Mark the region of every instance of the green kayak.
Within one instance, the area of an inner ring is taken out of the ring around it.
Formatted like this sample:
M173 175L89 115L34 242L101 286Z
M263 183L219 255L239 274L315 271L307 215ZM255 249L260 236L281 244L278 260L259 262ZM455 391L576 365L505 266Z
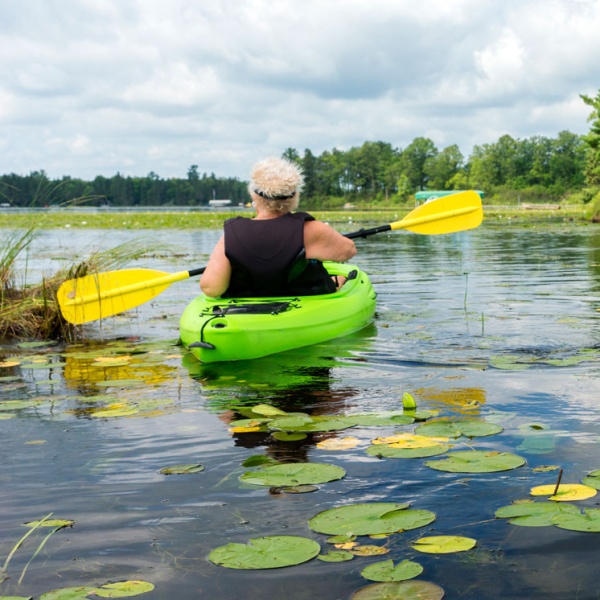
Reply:
M203 363L253 359L322 342L358 331L372 322L375 310L376 296L368 276L356 266L326 261L325 266L331 275L345 275L348 279L341 289L331 294L298 297L215 299L201 295L192 300L183 312L180 322L180 341Z

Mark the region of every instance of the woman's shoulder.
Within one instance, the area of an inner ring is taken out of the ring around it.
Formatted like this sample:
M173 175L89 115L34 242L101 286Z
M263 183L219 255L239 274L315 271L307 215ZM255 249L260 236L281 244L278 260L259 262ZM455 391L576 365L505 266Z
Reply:
M299 220L302 220L303 222L314 221L316 220L315 217L308 213L306 212L301 211L293 213L288 213L290 216Z

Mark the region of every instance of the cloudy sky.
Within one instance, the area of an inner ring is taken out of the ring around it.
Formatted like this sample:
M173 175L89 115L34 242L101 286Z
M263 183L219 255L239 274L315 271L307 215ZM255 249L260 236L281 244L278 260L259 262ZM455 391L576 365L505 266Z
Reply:
M402 150L418 135L432 139L440 150L455 143L467 157L474 145L495 142L504 133L520 139L536 135L554 137L562 130L586 134L590 109L580 100L579 94L595 96L600 88L600 0L0 0L0 174L45 170L52 179L66 175L90 179L98 175L146 175L152 171L163 177L185 177L189 166L196 163L201 171L245 179L253 162L267 155L279 155L288 147L320 153L334 148L347 149L369 140L385 141Z

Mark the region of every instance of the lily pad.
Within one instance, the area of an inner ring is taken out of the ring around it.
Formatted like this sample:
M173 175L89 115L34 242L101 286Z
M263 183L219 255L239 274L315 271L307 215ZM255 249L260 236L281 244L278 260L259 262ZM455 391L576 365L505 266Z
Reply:
M269 491L273 494L283 493L288 494L296 494L311 493L318 490L318 487L311 485L298 485L296 486L272 487Z
M423 567L419 564L413 561L405 560L395 566L392 560L387 560L381 562L375 563L368 566L361 571L361 576L372 581L379 582L390 582L403 581L415 578L423 572Z
M401 433L381 438L377 438L372 441L373 444L383 444L398 448L421 448L434 446L448 442L450 438L444 437L437 437L418 435L407 433Z
M348 436L341 438L334 438L326 439L316 444L316 447L322 450L329 450L334 451L352 449L356 447L360 444L360 440L355 437Z
M0 368L7 368L17 366L21 364L21 362L16 360L7 360L3 361L0 361Z
M319 554L316 558L324 562L343 562L348 561L353 559L355 555L349 551L341 550L334 550L336 551L331 551L325 554Z
M118 404L108 406L104 408L95 408L90 412L90 416L96 418L111 418L132 416L139 413L139 409L137 407L123 403L116 403Z
M200 472L206 468L203 465L195 463L197 464L187 464L175 465L170 467L166 467L160 470L160 473L165 475L182 474L192 474Z
M365 414L348 415L345 418L355 426L372 427L386 427L399 425L412 424L415 420L413 416L402 413L369 413Z
M280 431L276 431L271 434L271 437L276 440L282 442L292 442L301 441L307 438L307 434L298 432L296 433L292 433Z
M307 484L317 484L324 483L340 479L345 476L346 472L343 468L333 465L318 463L287 463L283 464L267 465L255 471L247 472L239 477L242 482L256 485L269 486L293 486Z
M247 468L254 467L267 464L279 464L274 458L264 455L254 455L249 457L242 462L242 466Z
M492 436L504 430L500 425L493 423L471 419L460 419L453 421L436 421L423 424L416 428L415 432L420 435L438 437L457 438L462 436L471 438L475 437Z
M34 528L40 527L55 528L62 528L71 527L75 524L75 520L51 519L27 522L23 524L25 527Z
M309 520L309 526L311 530L329 535L368 535L397 532L414 529L427 525L435 520L435 514L427 510L408 509L409 504L393 503L373 503L353 504L325 510Z
M406 459L417 458L426 458L443 454L449 450L451 446L445 445L433 445L428 447L412 448L404 448L391 445L380 444L371 446L365 451L371 456L382 458L402 458Z
M600 509L596 508L585 508L582 513L578 511L576 513L570 512L562 512L552 517L552 524L562 529L584 532L600 532Z
M251 409L253 413L270 417L281 416L287 415L286 412L271 405L265 404L261 404L252 407Z
M355 545L350 551L357 556L376 556L381 555L388 554L390 550L386 546L368 545Z
M535 487L530 490L531 495L536 496L549 496L549 500L560 501L569 501L582 500L594 497L597 493L597 489L581 484L561 484L557 487L554 483Z
M600 491L600 470L596 470L588 474L582 481L584 485L588 486Z
M321 432L341 430L356 426L356 422L348 418L341 416L329 416L324 416L307 417L293 416L288 416L274 419L268 422L268 429L292 432Z
M578 509L571 505L563 505L552 502L519 502L498 509L495 513L496 518L507 518L510 524L521 526L532 527L548 526L553 525L552 518L556 515L564 513L579 513Z
M153 590L155 586L151 583L137 580L131 580L127 581L124 581L106 584L94 590L95 595L105 598L115 598L136 596Z
M97 588L89 586L76 586L72 587L68 587L54 590L41 594L38 600L88 600L91 593L95 593Z
M429 467L436 470L448 472L467 473L485 473L505 471L515 469L525 464L525 459L512 453L492 451L474 451L462 451L449 453L447 458L433 461L429 461L424 463Z
M351 596L351 600L441 600L445 594L443 589L435 584L429 582L419 581L404 581L400 582L374 583L358 590Z
M469 550L475 547L476 543L476 539L460 536L432 536L420 538L412 544L412 548L422 553L437 554L441 554L461 552Z
M271 536L251 539L247 544L231 543L212 550L209 555L209 560L215 564L234 569L264 569L279 568L304 563L316 557L320 552L320 545L313 540L296 536Z

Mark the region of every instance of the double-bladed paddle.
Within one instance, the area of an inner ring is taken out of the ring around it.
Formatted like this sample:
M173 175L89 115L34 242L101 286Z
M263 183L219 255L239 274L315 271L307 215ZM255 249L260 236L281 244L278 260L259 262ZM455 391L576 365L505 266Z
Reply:
M57 291L57 297L63 317L70 323L81 324L112 316L148 302L168 288L171 284L204 273L204 267L170 274L161 271L148 269L126 269L93 274L65 281ZM475 228L482 222L483 214L481 199L476 191L465 191L429 201L416 208L400 221L370 229L364 229L344 235L351 239L368 236L383 232L403 229L420 234L446 234Z

